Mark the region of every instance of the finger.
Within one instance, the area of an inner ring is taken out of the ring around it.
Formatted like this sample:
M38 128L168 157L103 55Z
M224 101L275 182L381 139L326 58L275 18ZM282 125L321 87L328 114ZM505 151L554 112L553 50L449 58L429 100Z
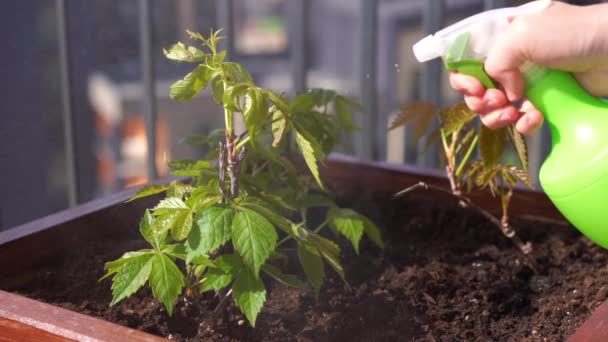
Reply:
M449 77L450 85L457 91L465 95L476 96L481 96L485 93L485 89L480 81L473 77L463 74L452 72Z
M514 123L519 119L520 115L519 111L515 107L508 105L494 111L484 115L481 115L481 120L483 124L489 128L494 129L506 126L510 124Z
M515 125L515 129L519 132L525 135L529 135L532 134L541 127L544 120L542 113L537 109L534 106L529 100L525 100L520 108L521 114Z
M469 108L474 112L480 114L486 114L493 111L497 110L504 106L508 104L507 98L503 92L499 90L495 89L489 89L481 96L474 96L464 95L465 102Z
M500 40L498 40L490 51L484 65L485 71L491 78L498 82L505 91L508 99L511 101L517 101L523 97L524 89L524 82L523 77L519 69L525 62L525 53L522 47L521 40L527 34L528 28L521 21L515 20L510 24L510 28Z

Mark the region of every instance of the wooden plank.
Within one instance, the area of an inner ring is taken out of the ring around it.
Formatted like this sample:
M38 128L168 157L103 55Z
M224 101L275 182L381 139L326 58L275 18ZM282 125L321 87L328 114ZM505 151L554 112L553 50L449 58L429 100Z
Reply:
M10 328L16 338L12 341L28 341L37 339L27 339L28 336L39 337L41 341L64 341L68 340L85 341L131 341L136 342L151 341L166 341L165 339L136 330L54 306L0 290L0 317L15 322L10 324ZM50 336L55 339L54 335L62 339L48 340L41 337ZM35 329L43 331L39 335ZM22 327L27 326L32 329Z
M568 338L567 342L592 342L596 341L599 342L608 341L608 301L604 301L599 307L595 309L591 316L577 329L573 335Z
M63 337L59 336L34 327L26 324L0 317L0 342L28 341L33 342L57 342L74 341Z
M421 181L430 185L439 186L449 190L448 179L440 171L433 169L423 169L404 165L400 165L381 162L369 162L342 155L333 155L327 163L327 167L321 170L323 175L334 188L346 187L362 189L360 191L395 193ZM544 221L567 225L567 221L552 203L544 193L521 188L516 189L511 201L510 210L511 216ZM467 195L479 206L493 213L501 213L501 208L500 198L494 198L489 191L471 193ZM425 196L444 201L455 200L450 195L446 196L435 191L422 191L416 191L415 196Z

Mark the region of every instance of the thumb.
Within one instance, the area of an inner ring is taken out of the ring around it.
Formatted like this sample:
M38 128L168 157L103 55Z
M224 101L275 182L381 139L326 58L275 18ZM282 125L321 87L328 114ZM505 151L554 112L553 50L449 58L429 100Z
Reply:
M519 68L526 61L523 44L527 40L519 38L518 19L511 23L508 31L494 45L490 51L484 66L487 74L500 85L505 92L509 101L513 102L522 98L524 93L524 80Z

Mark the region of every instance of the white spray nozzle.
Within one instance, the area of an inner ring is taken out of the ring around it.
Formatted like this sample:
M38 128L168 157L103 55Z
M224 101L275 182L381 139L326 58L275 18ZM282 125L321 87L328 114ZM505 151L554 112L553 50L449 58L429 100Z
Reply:
M470 52L472 58L481 59L485 58L492 44L500 35L504 30L512 18L523 15L527 15L540 12L550 5L551 0L537 0L518 7L503 8L486 11L467 18L435 33L427 36L418 42L413 47L413 51L416 58L419 62L424 62L439 57L445 57L448 51L458 37L465 33L469 33L471 37L469 54Z

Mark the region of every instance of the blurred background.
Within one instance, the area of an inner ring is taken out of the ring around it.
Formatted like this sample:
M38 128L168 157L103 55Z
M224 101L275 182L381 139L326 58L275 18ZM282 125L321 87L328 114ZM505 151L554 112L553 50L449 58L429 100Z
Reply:
M0 56L0 190L0 231L66 208L167 175L166 160L201 157L203 151L184 142L184 138L194 134L207 133L224 125L221 110L205 91L188 104L169 100L169 85L189 72L193 65L174 63L164 58L161 50L178 41L194 44L187 38L186 29L207 34L209 30L222 28L227 39L222 43L230 58L246 66L261 86L291 94L318 87L335 89L362 103L366 113L359 118L363 130L353 137L353 150L340 151L363 159L412 164L422 167L437 167L435 159L420 155L417 142L412 141L406 129L387 132L386 127L398 108L416 99L426 99L444 107L462 100L447 84L447 76L439 61L419 65L414 58L410 47L425 35L463 18L489 8L517 5L526 1L456 0L22 0L0 2L0 26L3 33L3 52ZM531 172L536 173L549 143L547 132L542 131L530 138ZM146 122L154 122L155 144L151 150L146 138ZM153 152L156 174L149 172L148 152ZM584 5L599 1L568 1Z

